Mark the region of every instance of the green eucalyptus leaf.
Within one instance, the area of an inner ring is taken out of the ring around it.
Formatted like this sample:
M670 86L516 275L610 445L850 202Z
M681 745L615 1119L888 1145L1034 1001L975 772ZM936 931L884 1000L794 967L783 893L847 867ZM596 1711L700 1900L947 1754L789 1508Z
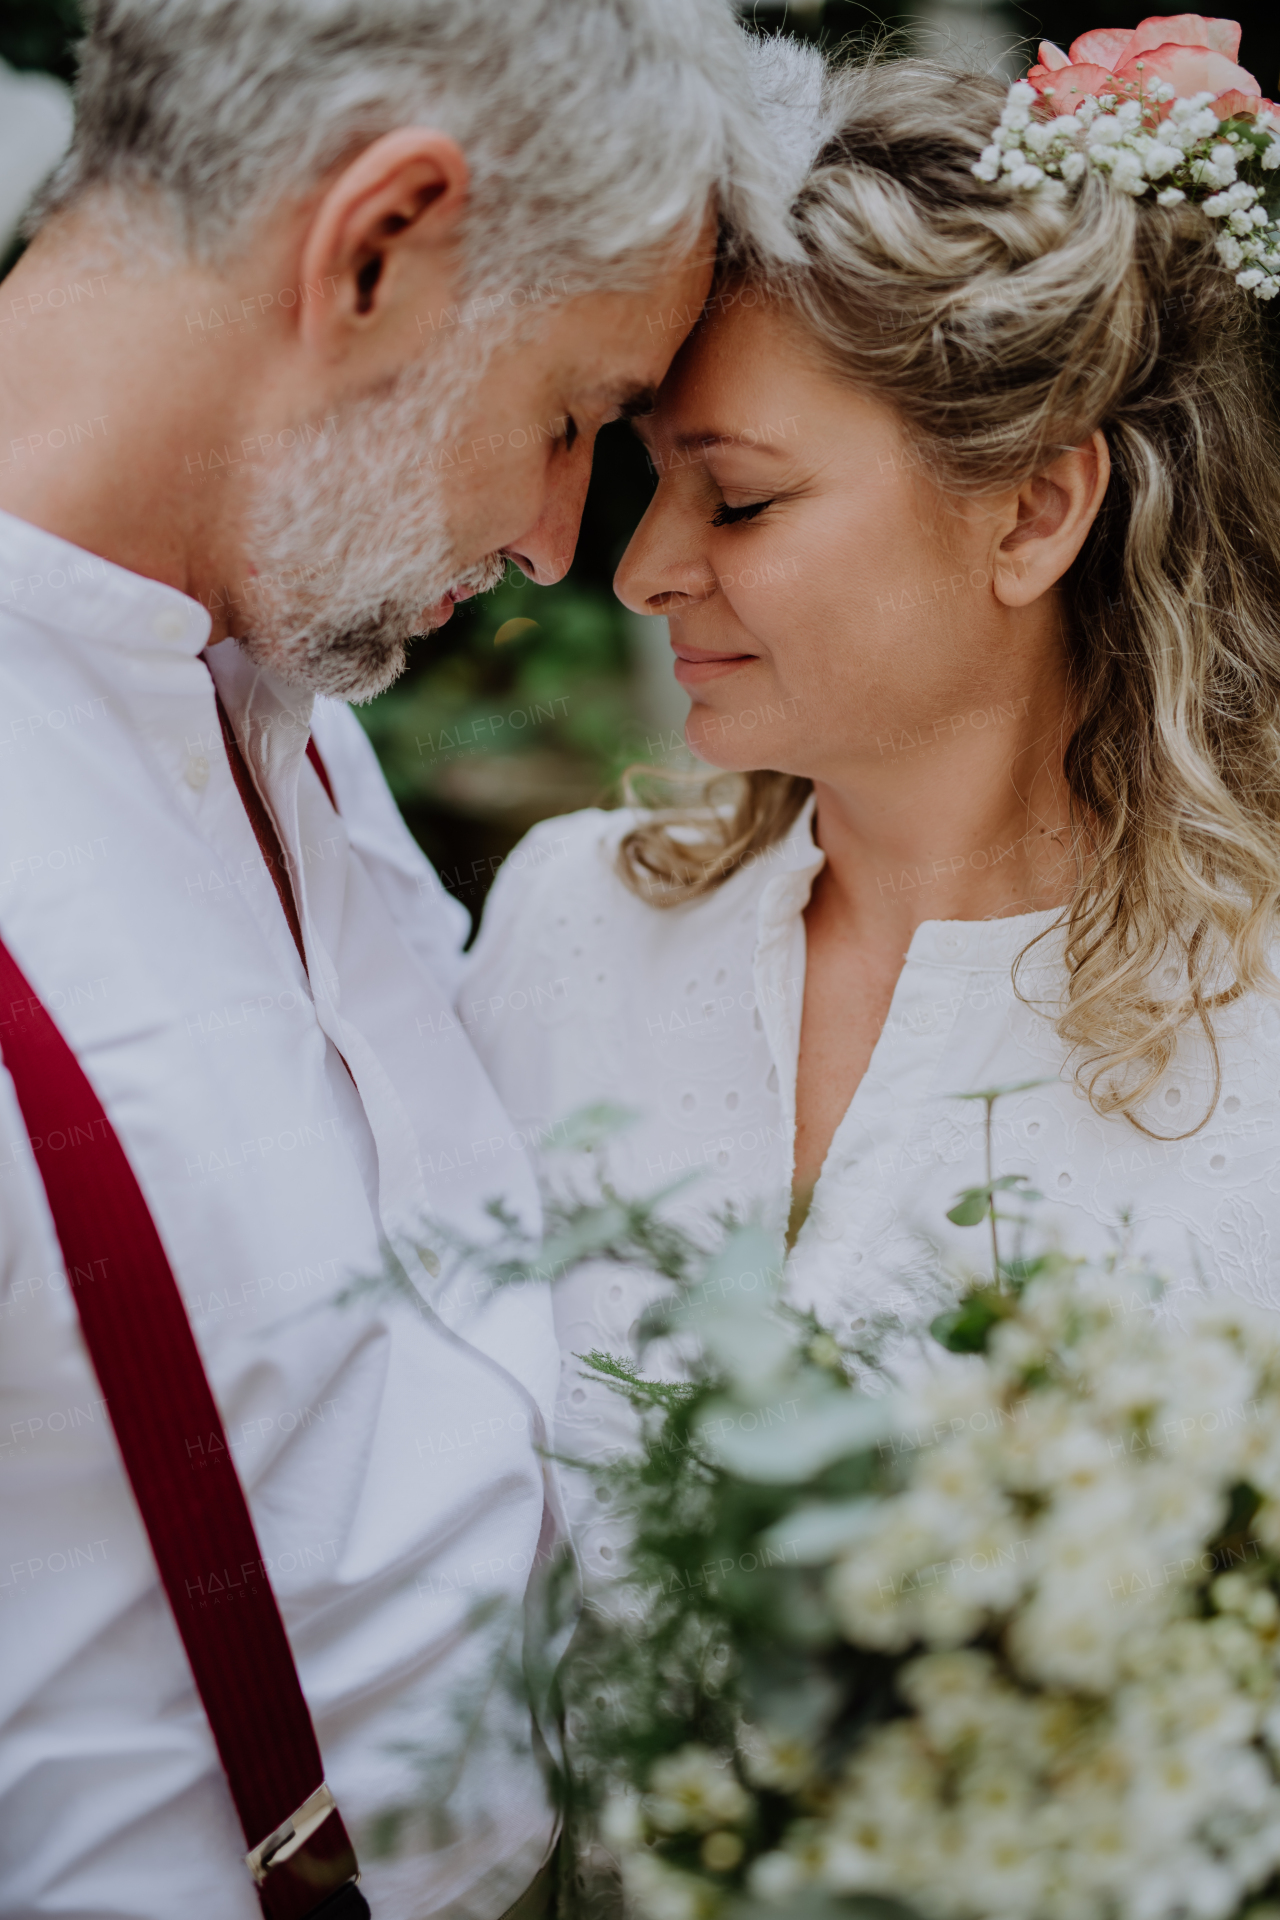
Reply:
M833 1388L806 1400L802 1390L782 1388L778 1399L770 1404L752 1407L723 1395L709 1402L695 1425L695 1436L702 1452L725 1470L741 1479L772 1485L800 1484L848 1455L864 1452L885 1438L894 1428L892 1401Z
M946 1217L954 1224L961 1226L972 1226L981 1223L987 1216L990 1203L990 1190L985 1187L964 1190L954 1206L948 1210Z
M766 1548L785 1549L790 1559L799 1565L816 1566L827 1564L864 1535L883 1509L881 1500L873 1495L852 1500L797 1508L772 1525L760 1538Z
M575 1109L552 1132L553 1137L547 1144L547 1150L582 1150L595 1148L607 1138L635 1124L640 1117L638 1110L609 1102L594 1102Z
M946 1097L970 1101L993 1102L1005 1096L1029 1090L1054 1083L1047 1076L1013 1083L1008 1083L980 1090L952 1094Z
M1012 1310L1013 1300L1011 1296L998 1291L993 1287L986 1287L969 1294L958 1306L935 1317L930 1326L931 1336L945 1348L955 1353L976 1353L985 1351L991 1329Z

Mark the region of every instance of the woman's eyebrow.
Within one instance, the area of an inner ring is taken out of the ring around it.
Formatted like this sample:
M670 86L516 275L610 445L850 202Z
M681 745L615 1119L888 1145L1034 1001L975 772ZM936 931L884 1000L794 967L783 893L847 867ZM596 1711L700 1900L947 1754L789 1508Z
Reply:
M741 450L756 453L780 454L784 449L774 442L789 436L783 426L757 428L747 427L735 432L705 429L684 431L672 437L670 444L673 452L685 452L696 447L704 454L720 450L728 451ZM653 419L632 417L633 429L646 446L655 435Z
M704 452L720 450L732 451L737 449L774 454L782 452L782 448L774 444L774 433L779 438L786 437L781 433L767 428L747 427L736 432L714 431L694 431L678 434L672 441L673 447L684 450L698 445Z

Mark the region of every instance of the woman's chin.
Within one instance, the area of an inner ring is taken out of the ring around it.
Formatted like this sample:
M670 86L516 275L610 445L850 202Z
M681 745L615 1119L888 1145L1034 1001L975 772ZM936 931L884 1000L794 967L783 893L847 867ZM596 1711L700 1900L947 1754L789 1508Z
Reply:
M759 730L740 730L737 723L741 716L730 712L723 715L695 704L686 721L684 733L685 745L697 758L712 767L727 771L752 771L768 765L767 744L758 737Z

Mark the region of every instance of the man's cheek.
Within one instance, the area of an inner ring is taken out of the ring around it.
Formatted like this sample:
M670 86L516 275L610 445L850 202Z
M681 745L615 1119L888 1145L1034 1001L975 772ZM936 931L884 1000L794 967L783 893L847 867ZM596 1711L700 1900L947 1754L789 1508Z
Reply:
M488 554L501 550L516 540L519 533L537 517L528 513L519 490L510 486L509 478L496 470L480 472L443 489L444 512L450 545L461 566L472 566Z

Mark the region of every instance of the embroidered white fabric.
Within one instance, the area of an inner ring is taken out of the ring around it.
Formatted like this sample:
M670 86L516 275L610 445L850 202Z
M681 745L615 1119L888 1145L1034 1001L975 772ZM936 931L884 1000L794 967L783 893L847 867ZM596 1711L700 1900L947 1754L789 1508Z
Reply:
M958 1190L983 1178L982 1106L954 1097L987 1086L1042 1078L1048 1083L999 1102L995 1146L997 1172L1028 1174L1044 1195L1037 1229L1073 1251L1102 1254L1129 1230L1133 1246L1169 1274L1171 1311L1182 1293L1205 1285L1271 1309L1280 1308L1280 1164L1280 1006L1246 1000L1219 1019L1223 1095L1209 1125L1184 1140L1148 1139L1124 1119L1100 1119L1074 1085L1050 1021L1014 996L1013 960L1056 916L1046 913L982 922L926 921L916 932L872 1061L835 1135L787 1273L792 1298L815 1309L844 1336L882 1348L895 1369L938 1350L921 1329L987 1249L982 1230L954 1228L944 1217ZM594 1101L624 1102L639 1118L607 1148L612 1175L626 1190L650 1191L690 1173L697 1177L676 1203L685 1220L706 1225L719 1208L785 1210L793 1169L794 1097L805 970L804 905L823 858L812 837L810 804L787 838L703 901L660 912L626 889L615 870L616 846L634 815L589 811L541 824L511 855L500 872L460 992L459 1013L514 1120L546 1138L571 1111ZM630 1424L615 1395L585 1378L575 1356L594 1348L633 1354L635 1321L657 1282L601 1266L557 1289L556 1314L564 1361L559 1409L560 1449L586 1459L626 1442ZM1205 1048L1189 1045L1153 1102L1148 1124L1165 1135L1184 1130L1207 1109L1213 1079ZM569 1502L586 1572L607 1573L617 1551L588 1479L569 1475ZM1061 950L1046 941L1022 987L1048 1000L1061 986ZM570 1155L553 1153L546 1164L556 1179L579 1174Z

